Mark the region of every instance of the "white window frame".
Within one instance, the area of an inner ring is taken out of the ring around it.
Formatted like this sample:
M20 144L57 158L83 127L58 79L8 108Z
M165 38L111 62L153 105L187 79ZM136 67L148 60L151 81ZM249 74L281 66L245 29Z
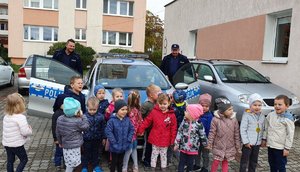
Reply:
M50 8L44 8L44 0L39 0L39 7L32 7L31 5L31 1L33 0L24 0L23 3L23 7L26 8L42 9L47 10L58 10L58 1L60 0L50 0L52 3L52 7ZM55 8L55 3L57 4L57 8Z
M77 41L86 41L86 29L80 28L75 28L75 39ZM77 32L76 31L79 31L79 39L77 39L77 35L76 34ZM83 32L85 32L85 39L83 39Z
M55 40L54 41L55 35L55 30L57 33L58 34L58 28L57 27L45 26L46 27L38 26L28 25L24 25L23 29L23 33L25 31L25 27L27 27L28 28L27 39L25 39L25 34L23 34L23 39L24 41L41 42L57 42L58 40ZM38 28L39 35L39 39L37 40L31 40L31 28ZM44 40L44 28L51 28L51 39L50 41L46 40ZM58 37L57 35L57 39L58 39Z
M262 62L265 63L287 63L288 61L288 57L275 57L276 42L277 32L277 25L278 19L285 17L289 17L288 16L292 18L292 9L288 9L290 10L287 10L279 12L266 15L265 33L264 38L263 55ZM291 23L292 25L292 21L291 19Z
M115 32L116 33L116 41L115 39L116 44L112 45L114 44L108 44L109 34L110 32L114 32L114 31L103 31L102 33L102 37L105 38L105 43L103 43L103 39L101 40L102 44L102 45L109 46L125 47L132 47L133 45L133 33L129 32ZM119 37L120 39L119 34L121 33L126 33L126 45L120 45L119 42ZM131 45L129 45L129 37L131 34Z
M86 2L85 7L84 9L83 6L83 0L79 0L80 2L80 7L77 7L77 0L75 1L76 5L75 3L76 9L82 10L86 10L87 4L87 0L84 2Z
M106 15L111 15L120 16L133 17L134 14L130 15L129 16L130 7L130 3L133 3L135 2L129 1L123 1L117 0L117 7L116 11L117 10L116 14L111 14L110 11L110 1L112 0L106 0L108 1L107 6L107 12L106 14L103 10L103 14ZM120 7L121 9L121 1L122 3L126 2L127 4L127 10L126 15L122 15L120 14L121 10ZM134 8L134 4L133 4L133 8ZM135 10L133 9L132 9L133 11ZM104 7L103 8L104 10Z

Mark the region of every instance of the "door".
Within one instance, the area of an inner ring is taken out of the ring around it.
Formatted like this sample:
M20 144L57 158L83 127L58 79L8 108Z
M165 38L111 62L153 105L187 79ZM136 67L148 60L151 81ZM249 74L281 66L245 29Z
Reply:
M6 84L10 82L11 75L11 71L10 67L5 60L1 57L0 58L0 85L2 85Z
M177 71L173 77L173 80L174 86L178 83L183 83L188 84L188 88L184 90L187 94L187 102L191 104L198 103L198 101L200 93L200 85L196 77L196 74L193 65L190 63L183 65L178 71Z
M53 113L52 109L54 102L58 95L63 93L65 85L69 85L70 78L75 75L80 75L79 73L59 62L54 60L54 59L41 56L37 56L33 56L31 76L30 80L29 91L29 95L28 114L34 116L48 117L51 118Z

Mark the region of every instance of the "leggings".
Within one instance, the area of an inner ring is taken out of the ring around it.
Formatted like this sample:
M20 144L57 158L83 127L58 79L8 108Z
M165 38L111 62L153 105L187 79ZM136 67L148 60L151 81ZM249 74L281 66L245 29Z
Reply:
M217 160L213 160L211 170L211 172L217 172L219 164L221 161ZM222 162L222 172L228 172L228 162L225 158Z

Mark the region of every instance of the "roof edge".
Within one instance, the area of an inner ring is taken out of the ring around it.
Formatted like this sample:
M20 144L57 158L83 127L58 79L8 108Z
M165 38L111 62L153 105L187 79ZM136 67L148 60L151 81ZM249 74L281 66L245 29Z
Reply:
M166 7L172 4L178 0L174 0L170 2L163 7Z

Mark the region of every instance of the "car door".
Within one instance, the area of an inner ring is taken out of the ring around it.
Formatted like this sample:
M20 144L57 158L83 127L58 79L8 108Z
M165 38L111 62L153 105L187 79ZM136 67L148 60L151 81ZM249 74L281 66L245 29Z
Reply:
M10 67L5 60L1 57L0 58L0 85L3 85L9 83L11 76L11 72Z
M34 116L51 117L53 113L52 109L54 102L58 95L63 93L65 85L68 85L71 77L75 75L80 75L79 73L59 62L51 58L40 56L34 55L32 63L32 69L29 88L29 95L28 114Z
M200 85L197 79L195 71L193 65L190 63L183 65L178 71L177 71L173 77L173 80L174 86L179 83L184 83L188 85L188 88L184 90L187 94L187 102L191 104L198 103L198 101L200 93Z

